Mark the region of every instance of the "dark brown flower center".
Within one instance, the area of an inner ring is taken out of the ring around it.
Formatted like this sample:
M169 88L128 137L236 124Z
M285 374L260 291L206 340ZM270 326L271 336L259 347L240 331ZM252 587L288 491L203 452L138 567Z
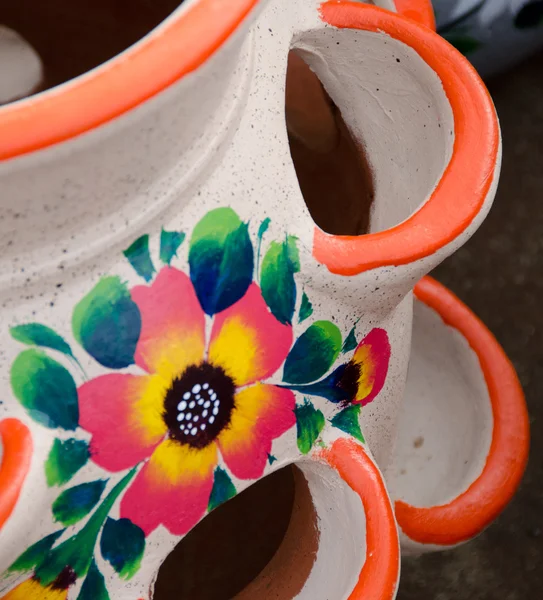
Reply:
M77 581L77 576L75 572L71 566L66 566L61 572L55 580L50 585L51 589L60 590L66 590Z
M234 404L235 385L230 377L222 369L205 362L199 365L193 365L187 368L182 375L174 380L165 397L163 418L169 430L170 437L182 443L187 444L195 448L203 448L211 443L225 427L229 425Z

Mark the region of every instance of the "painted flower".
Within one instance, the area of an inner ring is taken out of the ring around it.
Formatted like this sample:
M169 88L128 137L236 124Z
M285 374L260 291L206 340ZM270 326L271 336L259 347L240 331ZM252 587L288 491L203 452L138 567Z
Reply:
M0 598L0 600L66 600L70 586L74 583L76 579L72 572L67 571L60 574L57 580L49 585L44 586L35 578L31 578L24 581Z
M292 344L292 327L280 323L268 310L258 286L252 282L242 299L216 315L209 327L189 277L175 268L164 267L150 286L138 286L130 292L141 313L142 327L135 354L135 362L146 375L106 374L84 384L78 389L81 426L92 434L91 451L94 462L110 471L121 471L145 461L134 481L123 497L120 516L130 519L148 534L162 524L174 535L186 534L205 514L213 484L213 475L220 453L231 472L240 479L255 479L262 475L274 440L295 424L295 399L292 391L263 382L281 367Z

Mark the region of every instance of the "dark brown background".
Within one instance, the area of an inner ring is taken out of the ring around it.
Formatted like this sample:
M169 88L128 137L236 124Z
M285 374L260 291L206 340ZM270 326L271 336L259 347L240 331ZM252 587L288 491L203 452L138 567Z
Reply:
M543 53L514 70L487 82L501 121L504 148L502 174L496 200L488 218L472 240L434 272L435 277L448 286L480 316L502 344L517 369L526 394L531 419L532 437L530 462L522 485L515 499L495 524L476 540L455 550L403 561L399 600L530 600L543 597L543 124Z

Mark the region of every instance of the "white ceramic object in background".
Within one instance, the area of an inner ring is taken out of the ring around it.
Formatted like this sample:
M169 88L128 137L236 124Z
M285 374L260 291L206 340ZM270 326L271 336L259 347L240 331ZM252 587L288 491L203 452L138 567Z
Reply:
M543 46L543 2L539 0L432 0L435 8L438 32L465 54L483 77L487 77L510 68Z
M472 538L493 519L515 492L526 461L528 430L523 397L514 372L493 338L460 302L434 282L415 283L474 234L488 212L496 190L500 161L500 135L491 99L469 63L427 27L374 5L310 0L189 0L137 45L97 69L59 87L0 109L1 281L2 374L0 497L0 596L1 600L150 600L158 569L171 550L209 511L264 476L294 462L306 475L317 516L320 540L312 567L295 598L380 599L395 597L399 575L398 537L388 484L406 552L449 547ZM315 226L303 198L289 150L285 120L285 78L289 50L295 50L319 76L355 138L364 145L375 183L369 233L362 235L332 235ZM403 2L401 6L429 23L428 3ZM413 361L408 375L414 314ZM406 481L421 483L415 495ZM435 477L446 467L451 477Z

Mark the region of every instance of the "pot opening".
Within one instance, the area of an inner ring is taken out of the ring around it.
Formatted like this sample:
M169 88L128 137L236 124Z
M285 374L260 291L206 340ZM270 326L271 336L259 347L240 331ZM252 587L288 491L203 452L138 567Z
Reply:
M316 559L319 542L317 515L306 478L296 466L287 466L262 479L211 513L176 546L160 568L152 596L153 600L290 600L298 595L306 583Z
M363 147L354 140L337 106L328 94L317 76L298 53L291 51L289 55L286 85L286 122L291 155L300 187L310 214L317 225L327 233L338 235L358 235L366 233L369 229L370 213L374 195L373 177Z
M93 69L122 52L148 34L182 4L183 0L81 0L3 0L0 12L0 105L20 99L61 84Z

